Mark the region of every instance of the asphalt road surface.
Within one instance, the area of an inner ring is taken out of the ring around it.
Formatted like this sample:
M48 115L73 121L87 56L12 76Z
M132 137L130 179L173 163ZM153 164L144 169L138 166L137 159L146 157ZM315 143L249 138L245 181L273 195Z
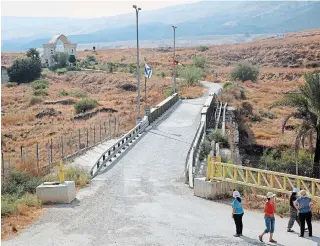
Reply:
M48 208L44 208L45 214L35 223L14 239L2 243L2 245L41 246L59 246L139 245L253 245L264 245L258 241L258 234L264 230L263 214L245 210L243 238L234 238L235 228L231 215L231 206L195 197L192 190L184 183L184 162L199 121L199 114L205 98L193 100L185 100L175 107L170 115L166 117L149 131L130 151L121 158L111 170L95 178L89 188L81 190L77 195L78 200L71 205L62 205ZM298 233L286 233L287 219L276 217L276 231L274 237L281 245L319 245L320 227L319 223L314 223L314 238L298 238ZM211 92L218 89L218 85L209 83Z

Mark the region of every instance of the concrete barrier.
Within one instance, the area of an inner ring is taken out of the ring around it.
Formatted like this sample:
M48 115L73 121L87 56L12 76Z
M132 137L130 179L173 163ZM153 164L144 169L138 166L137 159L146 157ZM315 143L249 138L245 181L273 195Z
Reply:
M214 182L208 181L207 182L205 177L201 178L195 178L194 181L194 195L202 198L211 199L215 199L223 195L228 195L232 196L233 189L235 188L235 185L231 183L220 181Z
M163 101L154 107L150 110L150 114L148 118L149 123L152 123L159 117L164 113L179 100L179 97L177 93L176 93L171 96L167 98Z
M40 200L44 203L71 203L76 197L75 181L66 181L62 183L48 182L46 182L42 184L36 188L36 194Z

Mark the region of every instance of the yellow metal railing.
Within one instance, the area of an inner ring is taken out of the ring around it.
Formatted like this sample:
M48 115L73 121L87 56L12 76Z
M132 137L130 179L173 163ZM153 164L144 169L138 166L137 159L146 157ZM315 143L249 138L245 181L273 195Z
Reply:
M320 198L320 179L317 179L306 177L271 171L260 169L242 166L224 163L222 163L220 157L212 157L208 156L207 176L207 180L214 181L224 181L248 186L258 188L269 190L276 192L285 193L291 193L292 189L296 187L300 189L304 189L309 193L311 197Z

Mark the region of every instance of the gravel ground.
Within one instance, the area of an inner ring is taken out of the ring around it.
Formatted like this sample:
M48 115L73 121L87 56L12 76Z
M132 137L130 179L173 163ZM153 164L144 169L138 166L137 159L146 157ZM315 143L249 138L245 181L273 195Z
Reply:
M199 113L205 98L193 100L184 100L171 114L156 125L109 171L96 177L90 187L79 192L76 201L71 205L61 205L44 209L46 214L16 238L10 241L3 242L2 245L40 246L65 245L71 246L125 245L260 245L257 239L258 234L264 229L263 215L255 212L246 211L244 218L244 238L232 238L235 230L231 214L231 208L227 205L206 200L193 196L193 192L184 183L183 175L185 158L199 121ZM287 219L277 218L275 238L283 245L316 245L319 238L314 237L313 241L308 238L302 239L296 235L287 233L286 228ZM320 225L315 223L314 235L320 235Z

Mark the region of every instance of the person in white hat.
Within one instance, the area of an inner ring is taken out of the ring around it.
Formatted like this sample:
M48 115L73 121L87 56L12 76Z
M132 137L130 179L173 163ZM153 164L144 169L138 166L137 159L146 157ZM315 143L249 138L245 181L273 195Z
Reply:
M290 232L295 232L292 229L293 226L295 221L297 222L299 226L301 226L300 223L298 215L298 211L294 205L294 203L297 199L297 196L299 192L299 190L298 188L294 188L290 197L290 202L289 200L290 208L290 219L289 219L287 231Z
M310 198L305 190L301 190L300 193L300 197L296 200L294 204L296 208L299 212L299 219L301 224L300 229L300 233L299 237L304 237L305 226L305 222L307 222L309 234L309 237L312 237L312 225L311 220L312 216L311 207L311 198Z
M266 196L267 198L267 203L266 201L264 212L265 212L265 216L264 216L266 228L262 234L260 236L259 234L259 239L262 243L264 234L269 233L270 233L269 242L273 243L277 243L278 242L273 239L273 237L275 226L275 217L274 215L276 211L275 199L274 198L275 196L276 195L271 192L268 192Z
M236 227L236 234L233 236L238 237L242 236L243 225L242 220L242 219L244 212L242 205L242 200L239 192L238 191L234 191L233 194L234 199L232 203L232 217L234 220Z

